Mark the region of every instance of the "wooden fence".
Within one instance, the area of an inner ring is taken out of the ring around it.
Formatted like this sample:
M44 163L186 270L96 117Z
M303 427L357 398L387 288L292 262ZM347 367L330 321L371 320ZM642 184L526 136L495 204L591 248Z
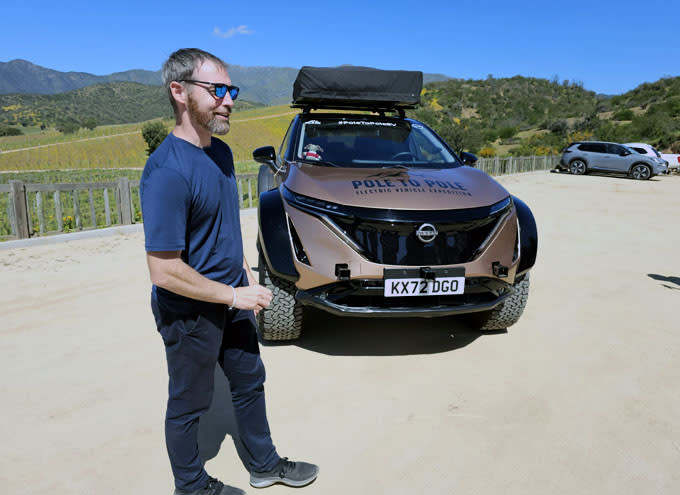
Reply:
M511 174L554 169L559 162L561 155L546 155L542 156L506 157L481 158L474 166L493 176L497 176Z
M121 178L114 182L59 184L29 184L18 181L9 181L9 184L0 184L0 196L8 197L7 206L0 211L0 226L5 231L0 233L0 239L23 239L38 235L87 230L116 225L127 225L140 222L142 218L139 194L139 181L130 181L126 178ZM256 174L237 175L240 208L257 206L257 193ZM7 217L3 219L3 212L7 212Z
M66 184L26 184L20 181L12 181L8 184L0 184L0 196L8 194L7 208L0 209L0 228L5 224L4 231L0 231L0 239L24 239L32 236L131 224L141 222L142 216L138 192L139 182L122 178L114 182ZM559 155L542 156L481 158L475 166L493 176L553 169L559 160ZM237 175L240 208L257 206L257 174ZM9 221L2 217L5 210Z

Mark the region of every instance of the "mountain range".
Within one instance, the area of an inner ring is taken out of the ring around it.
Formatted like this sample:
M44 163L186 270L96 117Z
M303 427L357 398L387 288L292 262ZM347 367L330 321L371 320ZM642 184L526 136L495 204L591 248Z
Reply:
M17 59L9 62L0 62L0 94L37 94L48 95L71 91L93 85L117 82L134 82L151 86L162 86L161 72L136 69L99 76L84 72L63 72L36 65L26 60ZM277 67L248 67L236 65L229 65L229 70L232 81L240 87L242 96L249 101L269 105L278 105L290 103L293 82L298 72L297 68ZM451 78L440 74L424 74L424 82L443 81Z

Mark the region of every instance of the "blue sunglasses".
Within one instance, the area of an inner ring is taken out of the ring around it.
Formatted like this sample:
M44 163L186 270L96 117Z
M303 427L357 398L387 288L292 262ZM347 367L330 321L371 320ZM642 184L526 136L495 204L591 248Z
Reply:
M219 98L224 98L228 91L232 100L236 100L238 96L239 92L239 87L225 84L202 81L196 80L184 79L177 82L185 82L195 84L205 84L210 86L210 88L206 88L214 97Z

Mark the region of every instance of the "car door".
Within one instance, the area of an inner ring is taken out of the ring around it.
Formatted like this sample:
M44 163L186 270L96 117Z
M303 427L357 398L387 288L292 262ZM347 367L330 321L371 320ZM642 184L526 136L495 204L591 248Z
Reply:
M584 157L588 163L588 169L606 169L606 146L602 143L591 143L585 143L579 146L580 151L584 152Z
M620 145L612 143L606 143L607 150L606 159L607 169L614 172L627 173L630 167L631 160L630 157L630 152L624 147Z

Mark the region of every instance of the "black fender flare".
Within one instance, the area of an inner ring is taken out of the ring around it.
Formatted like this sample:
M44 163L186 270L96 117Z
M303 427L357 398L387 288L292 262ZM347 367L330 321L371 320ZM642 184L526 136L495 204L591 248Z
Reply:
M289 229L282 199L278 188L261 193L259 197L258 218L259 229L258 236L258 247L270 269L276 276L292 281L299 280L299 274L296 270L290 245Z
M513 200L517 213L519 226L520 244L520 262L517 271L520 274L528 270L534 266L536 260L538 240L537 229L536 223L533 214L527 204L513 195Z

